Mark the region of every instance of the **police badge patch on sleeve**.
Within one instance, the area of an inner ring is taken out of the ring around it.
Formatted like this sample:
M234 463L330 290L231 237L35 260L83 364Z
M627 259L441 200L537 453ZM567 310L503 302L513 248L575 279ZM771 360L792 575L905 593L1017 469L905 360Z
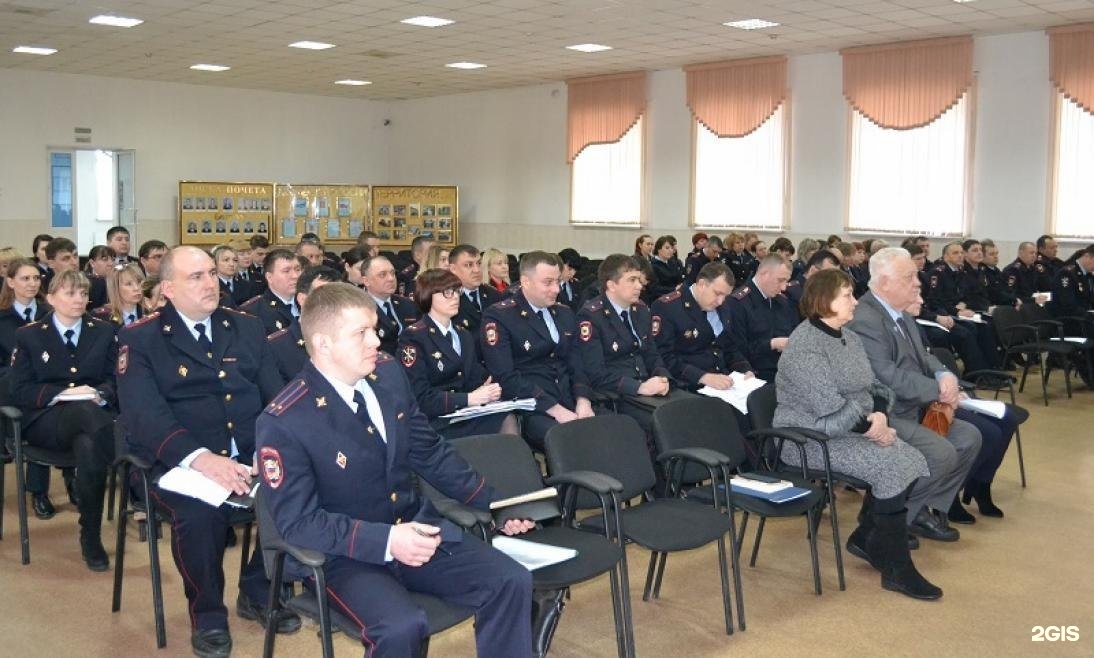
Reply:
M591 340L592 330L591 321L582 321L579 325L579 337L582 342L588 342Z
M117 375L125 375L128 365L128 358L129 346L125 345L119 348L117 358ZM14 353L13 358L14 360Z
M417 359L416 348L412 345L407 345L402 348L401 361L406 368L410 368L415 364Z
M279 453L276 449L269 447L262 447L260 450L260 462L263 478L267 485L272 489L276 489L283 483L284 472L281 458Z
M498 334L496 322L489 322L484 325L484 336L487 344L492 347L498 345Z

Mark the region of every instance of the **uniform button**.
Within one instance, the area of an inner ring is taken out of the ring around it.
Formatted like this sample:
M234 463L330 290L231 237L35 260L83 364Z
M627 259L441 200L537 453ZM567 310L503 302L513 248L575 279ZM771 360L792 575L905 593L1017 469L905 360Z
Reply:
M226 456L229 454L227 450L222 450L221 449L220 454Z
M462 371L459 371L456 373L458 377L462 377Z
M559 382L559 381L556 377L554 380L554 381L557 385Z
M69 368L71 373L75 373L78 371L77 367L74 366Z
M400 516L399 518L396 518L394 523L397 525L401 524L402 520Z
M232 396L230 393L225 395L225 401L229 402L232 400Z
M233 427L233 423L230 421L228 421L227 423L227 427L230 431Z
M390 497L391 502L395 502L398 500L398 496L396 492L391 492Z
M226 377L226 373L224 370L220 370L218 373L218 377L222 379Z
M554 358L555 356L555 352L554 354L553 352L549 354L550 358Z
M75 387L75 384L71 382L68 385L69 388Z

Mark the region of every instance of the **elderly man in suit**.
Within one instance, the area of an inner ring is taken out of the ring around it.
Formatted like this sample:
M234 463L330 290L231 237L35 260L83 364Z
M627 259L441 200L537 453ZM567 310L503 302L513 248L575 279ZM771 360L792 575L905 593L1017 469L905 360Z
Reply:
M914 318L905 310L919 301L920 289L916 266L907 251L901 248L884 248L870 259L870 291L860 301L849 326L861 338L875 375L881 383L893 390L896 399L890 418L890 424L902 439L924 453L931 475L918 481L907 502L909 530L925 538L943 541L956 541L959 537L957 530L949 526L947 511L959 517L957 493L974 463L982 442L980 432L971 424L955 419L945 440L919 424L922 411L931 402L938 401L956 405L960 394L957 377L951 373L915 339Z

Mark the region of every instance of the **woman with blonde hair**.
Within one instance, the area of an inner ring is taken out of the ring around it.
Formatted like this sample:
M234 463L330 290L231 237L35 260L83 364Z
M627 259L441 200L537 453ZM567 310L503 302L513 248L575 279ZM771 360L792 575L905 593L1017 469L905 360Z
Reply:
M6 278L9 265L13 260L24 258L14 247L6 247L0 248L0 277L4 277Z
M449 257L450 248L444 245L434 244L428 250L423 268L423 271L431 269L448 269Z
M500 292L504 292L510 287L510 276L508 258L506 254L495 248L488 248L483 255L483 265L487 273L487 285Z
M143 297L142 286L146 276L137 263L130 263L111 271L107 276L106 285L108 302L102 306L92 311L93 316L111 323L119 328L129 325L142 317L144 313L141 302Z
M148 314L156 312L166 304L166 298L162 295L161 288L162 281L158 275L151 275L144 279L141 285L142 298L141 303L143 313Z

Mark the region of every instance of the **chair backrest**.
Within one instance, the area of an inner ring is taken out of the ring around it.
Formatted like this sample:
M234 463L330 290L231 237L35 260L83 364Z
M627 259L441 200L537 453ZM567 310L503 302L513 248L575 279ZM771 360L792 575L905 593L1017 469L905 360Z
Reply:
M482 475L500 498L507 498L538 490L544 486L539 466L527 444L518 436L502 434L490 434L463 437L451 440L449 444L456 452L466 460L475 471ZM555 506L556 515L562 514L555 501L545 501Z
M769 382L759 389L752 392L747 399L746 403L750 419L754 429L771 429L777 404L777 394L774 382Z
M653 414L653 430L655 442L659 452L682 448L705 448L721 453L730 459L729 468L734 469L748 458L744 444L744 440L731 406L721 400L697 395L668 403L657 408ZM682 483L689 484L710 478L707 468L698 464L690 463L683 468Z
M992 321L995 327L998 340L1004 348L1036 338L1031 334L1021 331L1013 332L1009 331L1010 328L1025 323L1017 310L1008 306L998 306L993 310Z
M623 415L602 415L557 425L548 431L545 442L549 473L556 474L583 470L599 472L614 478L624 486L619 500L628 500L646 492L654 486L656 481L646 444L645 433L633 418ZM599 507L599 500L587 491L577 496L576 506L581 509Z
M956 376L960 377L955 355L949 349L936 347L932 347L931 352L942 364L944 367Z

